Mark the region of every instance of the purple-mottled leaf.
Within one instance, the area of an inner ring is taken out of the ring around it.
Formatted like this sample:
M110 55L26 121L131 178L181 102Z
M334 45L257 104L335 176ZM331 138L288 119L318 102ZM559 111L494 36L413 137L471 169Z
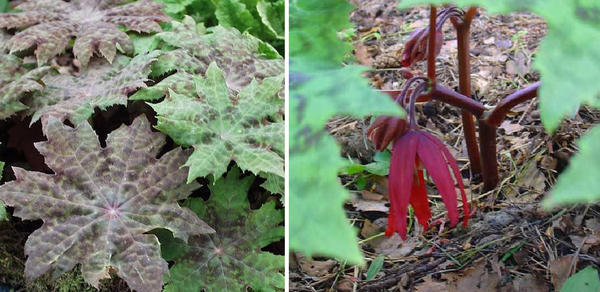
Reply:
M5 119L22 110L27 109L26 105L22 103L22 98L29 92L38 91L43 89L43 85L38 81L42 76L47 73L50 67L41 67L28 72L22 65L22 61L14 55L8 54L4 46L9 36L2 30L0 30L0 120Z
M165 5L148 0L137 1L126 4L120 5L124 1L108 0L73 0L69 2L61 0L30 0L19 5L15 8L24 12L0 14L0 28L12 28L29 27L10 38L9 45L12 52L25 50L35 46L38 64L44 64L51 58L64 50L71 39L76 38L72 49L77 58L85 67L94 53L101 55L111 63L116 54L117 44L127 53L133 53L133 44L129 37L119 28L119 24L130 30L147 33L161 31L158 22L165 22L171 19L160 9Z
M28 257L25 269L26 277L32 280L52 269L57 276L71 269L80 262L84 280L97 288L100 280L109 277L109 271L113 270L136 291L160 291L163 284L163 276L167 269L167 263L160 257L160 245L155 235L146 233L156 228L164 228L172 231L176 237L186 240L189 235L215 232L189 209L178 206L177 201L185 198L198 184L185 185L187 170L181 167L189 155L189 151L178 148L167 153L157 160L156 156L164 143L164 134L153 132L145 117L139 117L129 126L122 126L109 135L106 142L107 146L102 148L95 133L89 124L84 122L74 129L64 125L56 118L50 117L46 126L47 142L39 142L35 145L45 158L47 164L55 173L50 174L28 171L14 166L16 180L0 186L0 197L7 205L16 207L14 215L23 219L43 219L44 225L29 236L25 246L25 252Z
M191 17L187 17L181 22L172 21L173 31L160 33L155 36L168 45L179 49L162 55L154 66L153 74L160 74L171 71L177 71L176 75L182 76L163 80L153 88L144 89L134 95L131 99L146 100L156 100L167 94L167 89L175 86L179 88L190 88L191 80L190 75L204 74L211 63L216 63L225 73L227 86L234 91L238 91L250 84L252 80L259 80L284 74L284 61L272 47L247 33L241 33L235 29L218 26L211 28L208 33L203 26L198 26ZM279 95L283 97L283 83ZM185 92L177 92L185 95Z
M155 61L161 51L154 51L149 53L139 55L132 59L121 55L116 58L112 65L105 60L99 59L93 60L87 69L78 76L74 76L63 74L46 76L42 80L46 84L46 88L42 93L36 94L28 105L33 116L32 123L41 118L44 127L49 116L53 116L62 121L67 119L76 125L89 118L93 114L95 107L103 110L112 105L127 105L127 95L142 87L146 87L145 82L150 71L150 64Z

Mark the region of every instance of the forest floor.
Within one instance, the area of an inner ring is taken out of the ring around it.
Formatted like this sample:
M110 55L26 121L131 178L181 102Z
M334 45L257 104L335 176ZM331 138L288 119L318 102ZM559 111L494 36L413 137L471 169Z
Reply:
M600 118L600 112L584 108L563 123L553 136L545 131L541 122L536 99L514 108L498 132L498 153L501 182L493 191L483 192L480 178L470 173L465 144L463 140L460 113L457 109L434 101L417 106L419 124L444 141L458 162L472 207L473 215L466 228L437 226L425 232L416 224L410 227L408 239L404 242L396 235L388 238L383 235L389 209L386 177L368 173L341 176L341 180L354 196L346 205L347 214L359 233L359 243L368 264L363 268L324 258L307 258L299 254L291 254L290 291L557 291L571 274L589 265L600 267L600 205L578 206L546 212L540 206L541 199L546 195L577 149L575 141ZM492 106L517 89L537 81L539 76L531 65L537 48L546 33L546 25L542 19L528 13L516 13L500 16L480 10L471 27L471 55L472 85L476 100ZM349 61L372 67L366 74L376 89L399 90L405 81L398 70L404 42L412 30L427 25L429 10L423 7L400 12L395 1L381 0L354 0L357 9L351 13L351 20L356 26L356 32L350 40L354 46L354 56L348 56ZM364 135L371 119L359 120L348 117L336 117L328 122L328 130L342 146L342 155L359 164L377 163L374 148ZM458 81L455 32L449 23L444 26L445 42L437 59L438 82L457 89ZM445 211L441 198L430 181L428 191L434 219L444 218ZM366 280L368 267L383 258L383 267L370 279ZM415 66L417 72L425 72L425 63Z

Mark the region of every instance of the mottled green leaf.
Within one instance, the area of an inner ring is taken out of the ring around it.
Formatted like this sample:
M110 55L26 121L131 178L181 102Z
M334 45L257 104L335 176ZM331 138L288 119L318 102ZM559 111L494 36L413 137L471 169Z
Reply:
M285 9L284 11L285 2L281 0L274 2L264 0L260 0L257 4L257 10L261 18L262 22L275 37L279 39L283 40L285 36Z
M596 79L600 74L600 66L594 65L600 63L600 50L596 49L600 46L600 19L598 15L600 11L600 2L596 1L564 0L531 0L527 1L517 0L500 1L492 0L460 0L456 1L434 0L405 0L400 3L401 8L424 3L443 3L452 2L464 7L468 5L479 5L492 13L502 13L527 10L545 18L548 25L548 31L537 52L533 65L540 72L542 84L540 91L540 112L542 121L547 129L552 132L559 126L561 120L567 116L574 114L582 104L589 104L600 108L600 82Z
M94 130L86 121L74 129L64 125L56 118L50 117L45 130L48 141L35 144L54 174L34 172L12 167L17 179L0 186L0 197L7 205L16 207L14 216L27 220L42 219L44 225L30 235L25 245L26 262L25 273L28 279L33 280L51 270L58 276L70 270L79 262L84 280L98 289L99 280L109 277L109 270L113 270L133 289L140 291L162 291L163 275L167 270L167 263L161 258L159 243L155 235L145 233L157 228L169 229L177 237L187 241L189 235L215 232L189 209L178 206L177 200L185 199L195 186L184 184L187 170L180 165L189 157L189 151L178 148L156 158L166 140L163 134L151 131L150 123L143 116L134 120L131 126L123 126L110 133L106 141L107 146L102 148Z
M578 141L579 153L571 158L569 166L559 177L558 181L544 202L544 206L548 208L571 203L595 203L600 201L600 151L598 151L598 145L600 145L600 126L595 126L583 137Z
M280 113L283 101L277 96L283 76L268 78L260 82L255 80L238 92L230 92L222 71L214 63L209 66L204 79L196 79L196 87L197 93L191 96L184 95L171 91L168 98L160 103L151 105L158 114L158 124L156 128L170 136L180 145L194 147L194 152L185 165L190 167L188 181L211 174L217 179L224 173L232 159L242 170L249 170L257 175L262 172L274 174L283 177L284 122L269 122L268 118Z
M127 34L118 27L123 26L129 30L147 33L161 31L158 22L165 22L171 19L161 11L162 4L148 0L135 1L120 5L123 1L110 0L106 1L88 0L75 0L68 2L61 0L31 0L18 5L16 9L24 11L17 13L0 13L0 28L26 28L11 38L8 44L12 52L26 50L35 46L38 64L44 64L51 58L63 52L72 38L76 38L72 48L75 56L85 67L93 54L101 55L110 62L114 59L117 49L117 45L127 53L133 53L133 45Z
M93 114L95 107L103 110L112 105L127 105L127 95L142 87L146 87L145 81L150 71L150 64L155 61L161 51L154 51L148 54L139 55L132 59L121 55L116 58L112 64L100 59L93 60L87 69L82 71L78 77L65 74L48 75L42 79L46 87L44 91L35 95L28 105L33 116L32 123L41 118L43 126L50 116L55 117L62 121L69 120L76 125L89 118Z
M259 175L267 180L265 182L261 184L261 188L262 187L268 191L273 194L284 194L284 190L285 182L284 177L280 176L270 173L262 173ZM282 198L281 202L284 202L283 196Z
M218 20L220 25L230 28L235 28L242 32L247 31L253 28L258 26L258 23L246 5L242 2L238 0L218 0L216 4L216 9L215 14Z
M596 268L590 265L568 278L560 290L560 292L584 292L589 291L591 292L596 291L600 291L600 282L598 272ZM559 287L554 287L557 289Z
M166 44L181 49L165 53L153 66L153 75L160 75L172 71L183 75L165 79L154 86L140 91L130 98L136 100L157 100L166 94L168 89L176 90L172 87L187 88L193 87L192 80L187 74L204 74L210 63L215 62L225 73L227 84L232 90L239 91L253 80L262 80L269 77L278 76L284 73L284 62L273 48L248 34L241 34L237 30L220 27L213 27L208 34L205 28L196 24L192 18L187 17L181 22L173 22L173 31L160 33L156 36L163 40ZM279 94L283 96L283 84L281 84Z
M353 263L363 263L362 256L356 242L356 235L345 216L343 204L350 194L339 184L337 173L347 163L340 157L339 148L325 130L325 123L335 115L349 115L360 117L371 114L402 115L402 110L388 97L378 93L368 86L368 81L360 75L367 68L353 65L342 67L343 56L351 50L351 44L339 40L336 32L350 27L349 14L352 7L346 0L298 0L290 3L290 95L290 213L290 248L311 255L316 254L334 257Z
M248 200L248 191L255 178L251 176L242 177L239 168L233 168L228 174L209 186L211 193L209 200L205 202L200 198L189 198L187 205L216 230L215 234L190 237L188 253L179 258L170 271L165 291L223 291L245 291L250 288L254 291L283 291L285 282L284 272L284 257L260 250L262 248L284 237L284 229L281 224L284 219L283 210L277 210L273 201L267 202L257 210L251 210Z
M39 80L43 76L49 71L50 67L43 67L28 71L23 67L21 59L13 55L8 54L4 46L9 37L4 31L0 29L0 120L5 119L20 111L27 109L27 106L22 101L26 94L30 92L39 91L43 90L44 86Z

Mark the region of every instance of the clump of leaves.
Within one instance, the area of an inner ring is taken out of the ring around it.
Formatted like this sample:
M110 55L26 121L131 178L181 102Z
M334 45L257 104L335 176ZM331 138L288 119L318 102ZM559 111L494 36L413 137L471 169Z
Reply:
M224 72L213 62L206 72L205 78L194 78L196 90L195 95L184 95L171 91L166 99L160 103L151 105L158 115L158 124L156 128L170 136L178 144L184 146L193 146L195 150L186 163L189 168L188 182L211 173L216 180L225 173L229 164L233 159L242 170L249 170L256 175L268 173L284 178L284 121L273 121L273 117L279 116L283 101L277 96L283 77L266 78L261 82L255 80L238 92L229 91Z
M84 280L97 288L100 280L109 277L109 271L114 271L133 289L140 291L160 291L163 284L163 275L168 269L166 261L161 258L159 242L155 236L146 232L156 228L164 228L173 232L176 237L186 240L189 235L215 232L189 209L178 206L177 201L186 198L197 185L184 185L186 169L179 166L187 159L189 152L178 148L165 154L160 158L155 158L164 143L164 136L160 133L152 132L148 121L143 117L136 118L131 126L122 126L107 137L106 147L102 148L95 133L89 124L84 122L74 129L67 126L54 117L50 117L45 131L49 141L36 143L36 147L44 156L54 174L39 173L12 167L17 179L0 186L0 198L15 209L15 216L25 219L43 219L44 225L29 236L25 246L25 252L28 257L25 269L26 277L32 280L52 269L55 277L71 269L80 262Z
M97 59L90 62L89 67L78 76L73 76L65 74L48 75L41 80L47 85L45 90L35 95L29 104L29 112L33 114L32 123L41 118L44 126L48 117L53 116L62 121L67 119L76 125L88 119L93 114L95 107L103 110L112 105L126 105L128 95L140 88L146 87L145 82L151 70L151 65L159 55L161 51L155 51L139 55L132 59L121 55L116 57L112 65L105 60Z
M4 31L0 30L0 120L5 119L20 111L27 109L26 105L22 103L22 99L28 92L39 91L44 89L43 83L39 83L39 79L47 73L50 67L42 67L34 70L28 71L22 66L22 61L16 56L8 54L3 46L9 37Z
M198 25L191 17L187 17L181 22L172 21L173 31L165 32L156 35L165 45L179 49L164 54L153 66L153 75L160 75L173 71L178 71L150 88L141 90L130 98L134 100L157 100L167 93L168 88L183 94L193 92L192 75L204 74L210 63L214 62L224 70L228 87L237 91L248 85L254 79L261 80L268 77L284 75L284 63L282 57L268 44L263 42L249 34L243 34L234 29L229 29L218 26L211 28L208 34L203 25ZM283 95L283 84L281 84L279 94Z
M188 252L176 259L175 265L171 268L165 291L228 291L245 291L248 287L255 291L280 291L284 289L284 257L260 250L262 248L284 237L283 211L275 209L275 201L267 202L257 210L251 210L248 200L248 192L255 178L254 176L243 176L238 168L234 167L228 174L209 186L212 195L206 202L200 198L189 198L186 204L215 229L215 234L190 237Z
M112 63L118 47L127 54L133 53L133 43L127 34L119 28L120 24L129 30L146 33L162 31L158 23L171 20L161 9L163 5L159 3L147 0L137 1L122 5L123 1L117 0L75 0L68 2L61 0L31 0L14 7L24 12L14 13L0 13L0 28L17 28L28 27L24 30L19 32L9 40L9 44L11 52L26 50L36 45L35 53L39 65L46 63L49 59L61 53L66 47L74 36L73 52L76 57L85 67L94 53L101 55Z

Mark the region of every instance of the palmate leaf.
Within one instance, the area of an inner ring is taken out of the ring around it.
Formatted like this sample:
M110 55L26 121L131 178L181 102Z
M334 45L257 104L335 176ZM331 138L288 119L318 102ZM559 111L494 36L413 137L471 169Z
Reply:
M597 108L600 107L600 83L597 79L600 74L600 49L600 19L597 15L600 11L600 2L592 0L566 0L528 1L512 0L508 1L478 0L439 1L435 0L403 0L400 5L406 7L416 4L453 2L460 6L479 5L493 13L503 13L514 11L529 10L545 18L548 25L548 31L537 52L533 66L539 70L542 83L539 92L541 119L547 130L553 132L564 118L575 113L582 104L588 104ZM576 161L565 174L560 176L552 197L548 201L547 206L561 203L588 202L600 199L597 185L590 182L597 182L597 176L600 171L600 164L596 163L597 151L592 145L600 145L600 136L597 130L592 130L587 137L582 138L581 152Z
M121 5L125 1L119 0L75 0L68 2L61 0L31 0L18 5L16 9L24 11L19 13L0 13L0 28L14 28L29 27L10 38L9 45L12 52L25 50L37 46L35 53L39 65L44 64L51 58L61 53L67 46L70 40L74 37L73 52L76 57L85 67L94 53L101 55L110 62L114 59L118 45L124 52L129 54L133 52L133 45L127 34L120 29L120 25L130 30L147 33L161 31L158 22L165 22L171 19L160 9L165 5L148 0L137 1Z
M346 0L296 0L290 2L290 55L293 56L290 61L290 168L290 248L311 255L316 254L334 257L346 260L351 263L362 263L363 259L356 241L356 235L345 216L343 205L349 194L338 181L337 173L346 163L340 156L340 148L324 129L327 120L336 115L349 115L360 117L370 114L379 114L402 115L401 109L388 97L379 94L368 86L366 79L360 76L366 68L352 65L341 67L344 54L351 50L350 44L340 41L337 36L337 31L350 27L349 14L352 7Z
M156 36L166 44L181 49L165 53L153 66L153 75L159 75L171 71L178 71L152 87L141 90L130 98L134 100L157 100L166 94L168 89L193 88L191 75L204 74L210 63L214 62L224 70L228 88L238 91L245 87L254 79L259 80L284 74L284 62L275 50L269 45L248 34L242 34L234 29L227 29L219 26L211 28L210 33L206 33L205 27L197 25L191 17L187 17L181 22L172 22L173 31L160 33ZM279 94L283 96L283 84L281 84ZM184 94L190 92L178 92Z
M22 67L22 61L17 57L8 53L3 47L8 39L8 35L2 30L0 30L0 120L5 119L28 107L22 103L22 99L26 93L43 90L43 85L39 81L42 76L48 72L49 67L42 67L29 71Z
M57 277L80 263L84 280L97 288L100 280L109 277L109 270L113 270L133 289L140 291L160 291L163 283L163 275L167 270L167 263L161 258L159 243L155 235L145 233L156 228L166 228L185 241L189 235L214 232L211 228L188 209L178 206L177 200L185 199L191 191L199 185L185 185L186 169L180 166L188 158L189 152L178 148L165 154L159 159L155 158L164 143L164 135L153 131L145 117L139 117L129 126L123 126L108 135L106 148L102 148L94 131L88 123L84 122L74 129L64 125L57 119L50 117L45 131L49 141L36 143L36 147L55 174L45 174L12 167L17 179L0 186L0 197L7 205L16 207L14 215L23 219L42 219L44 223L41 228L32 233L25 244L25 252L28 257L25 267L26 278L32 280L52 269Z
M29 104L29 112L33 113L32 123L41 118L44 126L49 116L55 117L62 121L69 119L75 126L88 118L93 114L95 107L103 110L112 105L127 105L127 95L141 87L146 87L145 82L151 69L150 65L159 55L161 51L154 51L147 54L139 55L132 59L121 55L116 58L112 64L100 59L92 61L87 69L82 71L81 75L73 76L64 74L48 75L42 79L46 87L44 91L35 95Z
M241 177L239 168L233 168L227 175L209 186L212 194L206 203L200 198L189 198L187 205L216 230L215 234L190 237L188 253L175 260L176 264L171 268L165 291L169 292L180 291L246 291L248 287L255 291L283 291L285 282L283 273L285 257L262 251L260 249L284 237L284 228L281 224L284 219L283 210L276 210L273 201L267 202L259 210L251 210L248 200L248 191L254 180L252 176Z
M217 180L226 171L227 167L233 159L242 170L249 170L257 175L262 172L269 173L283 177L284 121L270 122L268 118L279 114L283 101L277 96L283 76L267 78L260 82L254 81L237 93L231 93L226 83L223 73L216 64L212 63L206 72L205 79L196 79L196 95L183 95L172 91L165 100L157 104L150 104L158 115L158 124L156 128L167 134L180 145L194 147L194 152L185 165L190 167L188 181L210 174Z

